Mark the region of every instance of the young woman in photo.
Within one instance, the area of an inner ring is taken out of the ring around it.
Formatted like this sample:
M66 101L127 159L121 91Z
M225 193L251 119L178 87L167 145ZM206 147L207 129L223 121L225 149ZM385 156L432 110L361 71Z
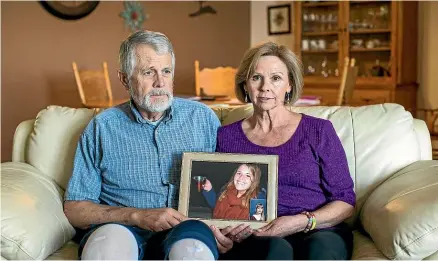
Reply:
M260 221L264 221L266 220L265 218L264 207L262 203L258 203L255 207L255 212L252 216L251 214L250 220Z
M208 179L205 179L203 186L203 193L209 205L213 210L213 219L230 219L249 220L249 208L251 199L266 199L266 193L264 189L261 189L260 184L261 172L259 167L254 164L241 164L236 170L219 194L216 194L211 183Z

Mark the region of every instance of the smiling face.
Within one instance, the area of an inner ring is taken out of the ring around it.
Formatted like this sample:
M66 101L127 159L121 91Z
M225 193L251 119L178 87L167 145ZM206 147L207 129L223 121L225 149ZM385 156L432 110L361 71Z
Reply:
M129 78L128 89L132 98L138 107L148 112L163 112L171 105L173 98L173 94L172 57L170 53L159 55L150 45L140 44L135 48L135 67L131 77Z
M285 97L286 93L291 91L291 87L289 81L289 74L286 65L276 56L262 56L258 61L253 74L249 78L246 83L246 90L253 104L259 108L265 110L269 110L279 106L283 106L285 102Z
M249 189L254 179L254 175L248 167L247 165L241 165L237 170L234 176L234 185L236 189L240 192L244 192Z

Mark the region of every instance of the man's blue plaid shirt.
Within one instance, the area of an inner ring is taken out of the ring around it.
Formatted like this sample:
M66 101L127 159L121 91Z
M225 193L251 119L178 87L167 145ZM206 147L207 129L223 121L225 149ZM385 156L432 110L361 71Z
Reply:
M107 205L146 208L177 207L180 181L182 152L214 152L216 147L216 136L220 123L213 111L202 103L175 98L172 105L160 123L156 126L150 124L142 118L138 110L128 102L119 106L108 109L94 117L87 126L80 138L76 152L72 177L69 182L65 196L65 200L84 200Z

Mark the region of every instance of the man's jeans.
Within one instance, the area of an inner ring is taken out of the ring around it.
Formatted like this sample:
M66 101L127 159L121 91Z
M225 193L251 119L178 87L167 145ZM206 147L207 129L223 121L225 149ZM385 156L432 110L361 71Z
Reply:
M209 227L203 222L195 220L189 220L182 222L173 228L164 231L154 232L136 227L122 225L129 229L133 234L137 242L139 255L138 260L160 260L167 259L167 257L173 244L179 240L190 238L199 240L209 247L215 258L217 260L219 255L215 238ZM89 237L96 229L105 224L100 224L93 227L86 231L84 236L80 239L79 258L81 258L82 251Z

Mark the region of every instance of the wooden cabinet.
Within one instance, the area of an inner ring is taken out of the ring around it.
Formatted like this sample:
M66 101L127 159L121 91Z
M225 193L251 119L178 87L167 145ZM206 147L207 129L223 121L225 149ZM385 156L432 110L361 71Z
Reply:
M359 71L353 96L353 106L390 102L402 104L407 110L415 110L416 106L417 78L417 19L418 3L409 1L301 1L294 3L294 30L295 44L294 49L303 62L305 77L304 95L318 95L322 97L322 103L328 105L335 104L337 94L341 79L340 74L344 57L355 58Z
M353 102L352 100L353 105L356 104L379 104L384 103L391 102L391 92L388 90L372 89L368 90L358 89L353 93Z

